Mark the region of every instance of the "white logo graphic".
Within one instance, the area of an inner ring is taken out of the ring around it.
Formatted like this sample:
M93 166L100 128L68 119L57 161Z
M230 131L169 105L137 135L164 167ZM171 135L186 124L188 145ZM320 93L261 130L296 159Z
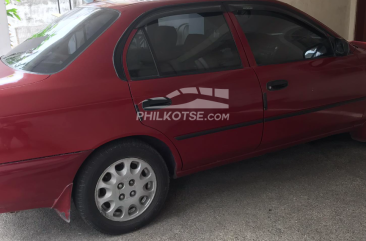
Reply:
M230 119L229 113L208 113L204 111L195 111L199 109L207 109L211 110L216 109L228 109L230 104L222 103L224 100L226 103L229 98L229 89L218 89L199 87L200 88L192 87L188 88L183 88L175 91L169 94L165 97L151 98L140 103L145 112L137 111L137 119L141 121L151 120L156 121L187 121L185 120L194 121L224 121ZM174 105L172 99L187 94L192 95L197 95L196 99L187 103ZM177 111L154 112L153 110L159 110L161 109L166 110L177 109ZM214 97L219 100L208 100L204 98L210 97L210 98ZM184 109L191 109L191 111L180 111Z
M165 97L153 98L148 101L156 101L156 105L143 108L148 110L157 109L228 109L230 105L217 101L207 100L200 97L206 96L215 97L219 99L228 100L229 98L229 89L217 89L198 87L200 88L192 87L187 88L183 88L175 91L169 94ZM182 104L174 105L165 104L170 101L176 97L185 94L195 94L199 96L198 98L190 102ZM161 102L161 104L158 103Z

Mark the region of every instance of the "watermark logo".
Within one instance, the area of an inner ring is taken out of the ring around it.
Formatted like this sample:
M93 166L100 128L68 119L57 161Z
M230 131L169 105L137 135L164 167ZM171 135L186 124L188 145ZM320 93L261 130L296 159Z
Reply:
M229 109L229 104L225 103L229 98L229 89L219 89L200 87L191 87L187 88L183 88L175 91L169 94L165 97L159 97L146 100L141 103L145 112L137 112L137 118L141 120L150 120L163 121L172 120L177 121L181 120L200 121L205 121L207 120L212 121L229 120L229 114L215 113L210 113L207 110L220 109ZM175 98L183 95L197 95L196 99L187 103L177 104L173 104ZM151 112L154 110L165 110L162 112ZM191 110L189 111L170 111L174 109L177 110ZM199 110L205 110L207 111L197 111ZM213 97L216 100L211 100ZM211 99L205 99L208 97Z

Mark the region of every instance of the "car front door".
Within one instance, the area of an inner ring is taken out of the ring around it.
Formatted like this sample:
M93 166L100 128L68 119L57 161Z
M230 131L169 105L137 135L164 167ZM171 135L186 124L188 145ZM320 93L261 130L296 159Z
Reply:
M185 9L171 9L156 13L133 31L126 43L124 59L127 78L130 86L132 96L141 122L145 125L158 130L170 138L179 151L183 161L183 169L186 170L239 156L255 150L260 144L263 126L263 106L261 89L255 73L248 63L237 33L230 30L231 22L227 14L223 13L220 6L212 6L205 8L194 7Z
M238 30L249 60L259 79L266 103L266 109L264 113L264 134L261 149L265 149L305 140L309 138L345 131L351 128L361 120L365 105L366 85L362 63L360 63L356 54L350 53L345 56L336 56L332 44L332 37L322 29L304 20L306 17L294 13L280 5L246 4L229 5L230 14L234 24Z

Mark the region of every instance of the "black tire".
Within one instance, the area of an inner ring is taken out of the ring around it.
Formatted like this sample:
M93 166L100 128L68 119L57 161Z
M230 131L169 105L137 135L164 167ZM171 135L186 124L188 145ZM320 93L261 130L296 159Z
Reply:
M134 231L151 222L158 214L161 210L163 206L167 196L169 188L169 173L166 165L162 157L156 150L146 143L139 140L129 140L127 141L119 141L108 144L95 152L90 157L83 165L79 172L75 181L73 196L76 207L84 221L100 232L111 235L118 235ZM99 211L95 201L95 188L100 177L108 167L117 161L125 158L139 158L149 164L155 173L157 183L158 183L155 195L149 206L142 214L131 220L122 222L114 221L107 218Z

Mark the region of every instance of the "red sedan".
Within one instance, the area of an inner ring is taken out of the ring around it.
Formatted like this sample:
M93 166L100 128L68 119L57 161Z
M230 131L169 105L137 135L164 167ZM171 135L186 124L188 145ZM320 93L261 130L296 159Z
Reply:
M95 2L73 10L57 19L41 32L36 34L1 58L0 69L0 99L0 213L37 208L54 208L66 221L70 221L71 196L83 219L99 231L110 234L120 234L135 230L150 222L163 207L169 188L169 180L210 168L256 156L334 134L348 132L357 140L366 141L366 43L348 42L318 21L288 5L273 0L243 1L168 0L154 1L115 1Z

